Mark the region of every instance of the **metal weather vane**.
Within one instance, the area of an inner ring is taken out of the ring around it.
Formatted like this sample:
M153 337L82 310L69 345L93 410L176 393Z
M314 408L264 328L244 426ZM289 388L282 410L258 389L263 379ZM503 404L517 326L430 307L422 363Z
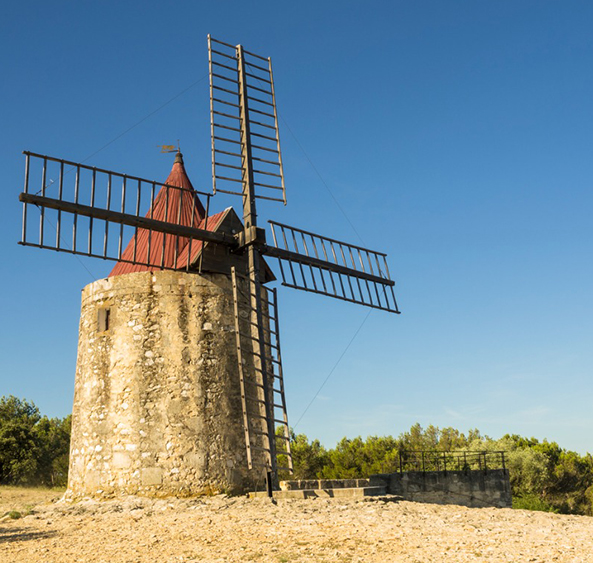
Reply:
M161 154L168 153L174 153L181 152L180 145L179 141L178 140L177 146L173 145L157 145L157 147L161 149Z

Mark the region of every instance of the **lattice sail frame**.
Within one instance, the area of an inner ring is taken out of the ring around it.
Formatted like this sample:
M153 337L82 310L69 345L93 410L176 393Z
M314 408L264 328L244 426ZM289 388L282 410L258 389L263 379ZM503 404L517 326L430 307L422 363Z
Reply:
M24 191L18 196L23 205L23 213L21 245L157 268L189 271L192 260L186 259L182 265L180 249L187 243L186 256L192 257L192 247L209 242L234 246L236 242L233 237L207 230L211 194L86 165L24 150L26 156ZM136 251L138 237L141 230L148 233L147 254ZM205 219L200 223L194 220L195 210L203 205L198 201L198 195L206 198ZM165 245L172 242L161 234L172 236L174 251L173 264L165 263ZM153 219L153 212L159 205L166 208L165 221ZM190 202L191 221L184 220L182 209L184 202ZM38 229L33 229L30 211L39 212ZM124 250L127 239L133 241L133 254L126 257ZM163 241L162 249L155 248L153 240ZM179 205L172 205L175 200Z
M250 174L252 175L252 187L255 191L255 198L282 202L286 205L286 197L271 60L245 50L240 45L234 46L208 37L212 159L213 193L221 192L245 197ZM245 145L249 145L250 155L245 155ZM249 142L244 137L245 131Z
M269 221L272 231L275 248L268 248L266 254L278 257L283 286L319 294L381 310L399 314L398 308L385 254L273 221Z

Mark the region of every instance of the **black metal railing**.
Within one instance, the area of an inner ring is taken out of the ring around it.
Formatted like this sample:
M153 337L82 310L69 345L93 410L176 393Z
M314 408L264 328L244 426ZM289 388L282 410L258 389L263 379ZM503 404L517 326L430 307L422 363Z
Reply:
M490 469L506 469L504 451L431 451L405 450L399 452L399 473L413 471L421 472L434 471L463 471L478 470L487 471Z

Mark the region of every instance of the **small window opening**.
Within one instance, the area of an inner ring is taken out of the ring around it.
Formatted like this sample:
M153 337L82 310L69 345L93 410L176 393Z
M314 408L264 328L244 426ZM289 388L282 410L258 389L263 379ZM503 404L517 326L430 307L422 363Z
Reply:
M110 308L102 308L98 310L98 332L104 332L109 330L110 320Z

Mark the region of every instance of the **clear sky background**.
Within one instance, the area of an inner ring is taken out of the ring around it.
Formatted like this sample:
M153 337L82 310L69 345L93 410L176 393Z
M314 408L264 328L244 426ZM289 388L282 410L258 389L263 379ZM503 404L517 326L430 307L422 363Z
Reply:
M0 143L1 193L0 395L12 394L32 400L48 415L63 416L71 412L81 288L111 271L112 263L18 246L21 212L17 197L23 186L24 149L163 181L171 170L173 155L161 155L155 145L181 142L188 173L197 189L211 190L206 34L272 58L289 204L261 206L261 216L387 252L402 315L398 316L280 287L280 314L289 417L296 430L332 446L343 436L399 434L414 424L476 428L495 438L507 432L550 439L579 452L593 451L593 263L591 258L593 227L593 3L586 1L327 1L271 2L205 1L44 2L3 2L0 20ZM216 195L212 205L214 212L240 201Z

